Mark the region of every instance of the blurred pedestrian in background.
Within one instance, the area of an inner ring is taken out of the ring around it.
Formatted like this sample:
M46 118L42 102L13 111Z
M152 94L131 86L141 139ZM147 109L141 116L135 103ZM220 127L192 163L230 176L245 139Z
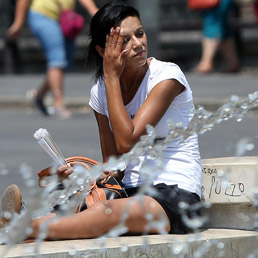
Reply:
M230 9L233 5L234 1L232 0L221 0L218 6L203 11L203 31L202 50L202 54L201 59L198 65L196 70L201 73L208 73L213 71L214 59L219 47L222 51L223 56L226 60L226 66L223 71L229 73L238 72L240 69L240 64L237 52L236 43L234 37L234 31L230 25L229 20Z
M254 3L254 8L256 19L257 25L258 27L258 0L256 0Z
M71 65L73 57L75 40L66 38L63 34L60 25L59 20L62 9L67 10L74 10L76 2L76 0L18 0L16 6L14 22L7 31L7 37L11 40L17 40L27 16L30 29L40 42L45 55L47 64L46 73L46 77L44 81L36 92L34 98L36 106L44 115L49 115L49 112L44 103L44 99L49 91L52 93L53 97L54 114L63 119L69 118L71 114L66 108L64 104L63 87L64 71ZM79 0L82 6L88 11L92 17L98 9L93 0Z

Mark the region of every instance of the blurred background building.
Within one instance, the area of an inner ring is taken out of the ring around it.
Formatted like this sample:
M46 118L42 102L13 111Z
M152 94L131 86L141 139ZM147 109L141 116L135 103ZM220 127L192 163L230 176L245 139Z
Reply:
M186 71L191 70L199 60L201 53L202 21L200 12L197 11L193 12L187 8L187 0L124 0L140 10L142 21L148 36L149 42L149 56L154 56L166 61L171 61L177 63ZM8 42L5 37L6 31L13 19L16 0L0 0L0 74L27 73L38 73L44 70L45 66L44 56L38 41L31 33L28 27L25 26L20 37L17 42ZM231 21L235 29L235 34L238 45L238 52L240 56L243 68L250 69L254 67L258 67L258 30L251 0L237 0L234 8L231 13ZM70 72L85 72L84 60L87 41L88 26L90 21L90 17L78 4L77 11L85 16L86 23L85 30L76 40L75 62ZM96 4L100 7L110 1L104 0L96 0ZM219 54L215 62L220 62Z

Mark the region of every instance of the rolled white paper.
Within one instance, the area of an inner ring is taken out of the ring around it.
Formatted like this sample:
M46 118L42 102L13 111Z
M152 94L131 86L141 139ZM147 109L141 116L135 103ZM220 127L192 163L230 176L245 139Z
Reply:
M55 143L49 132L45 129L41 128L34 133L34 137L45 151L49 154L52 159L59 165L66 165L67 163L63 155Z

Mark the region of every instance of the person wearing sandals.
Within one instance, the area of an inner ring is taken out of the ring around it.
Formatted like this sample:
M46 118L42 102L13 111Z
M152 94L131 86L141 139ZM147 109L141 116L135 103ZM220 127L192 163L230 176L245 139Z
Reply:
M90 66L95 73L96 82L91 90L90 105L94 111L99 129L100 140L103 158L103 162L107 162L110 156L119 156L129 152L145 133L147 124L154 126L157 139L163 139L168 135L167 120L171 119L175 122L181 122L186 128L192 117L193 102L191 89L181 69L174 63L159 61L153 57L147 58L147 38L138 11L134 8L122 3L113 2L103 6L92 18L90 29L90 43L88 49L87 60ZM34 238L38 235L40 225L44 222L49 221L46 239L74 239L98 237L108 232L115 227L124 219L128 234L157 233L163 232L181 234L195 231L187 222L193 218L199 218L200 214L201 179L201 167L197 135L193 135L183 141L181 136L170 143L164 151L164 168L157 171L152 181L153 192L145 192L141 200L134 196L144 183L146 179L141 169L144 162L151 162L145 154L140 154L138 163L129 163L125 169L122 183L129 197L111 200L99 201L87 209L68 217L56 217L56 214L52 213L32 221L33 232L27 238ZM57 172L61 179L68 177L73 173L73 168L65 165L58 168ZM149 221L158 221L162 219L164 225L162 229L149 225ZM123 215L126 209L128 211L126 219ZM5 197L5 202L14 202ZM58 218L51 222L50 218ZM150 175L154 172L150 170Z
M7 31L7 37L12 40L16 40L20 33L26 18L26 14L28 9L28 23L31 30L40 42L46 58L47 66L45 79L37 91L33 90L27 93L34 98L36 107L45 115L49 115L49 111L45 105L44 100L48 92L52 92L54 103L54 113L58 115L61 118L69 118L71 114L66 108L64 104L63 93L63 82L65 70L70 67L73 57L75 40L65 38L60 28L59 19L61 9L74 9L76 0L18 0L16 5L15 18L13 23ZM80 2L91 15L94 15L98 9L93 0L80 0Z

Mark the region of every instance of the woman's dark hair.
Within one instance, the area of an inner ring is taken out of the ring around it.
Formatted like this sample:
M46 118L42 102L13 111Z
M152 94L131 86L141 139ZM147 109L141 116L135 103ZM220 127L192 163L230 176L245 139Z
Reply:
M105 5L101 8L98 11L93 17L91 21L89 34L90 42L87 51L86 56L86 60L87 68L91 71L95 71L95 75L94 77L96 81L103 74L103 60L96 49L97 45L105 49L106 35L110 33L110 29L113 27L117 27L121 21L130 16L140 18L139 12L134 8L123 3L119 2L112 2Z

